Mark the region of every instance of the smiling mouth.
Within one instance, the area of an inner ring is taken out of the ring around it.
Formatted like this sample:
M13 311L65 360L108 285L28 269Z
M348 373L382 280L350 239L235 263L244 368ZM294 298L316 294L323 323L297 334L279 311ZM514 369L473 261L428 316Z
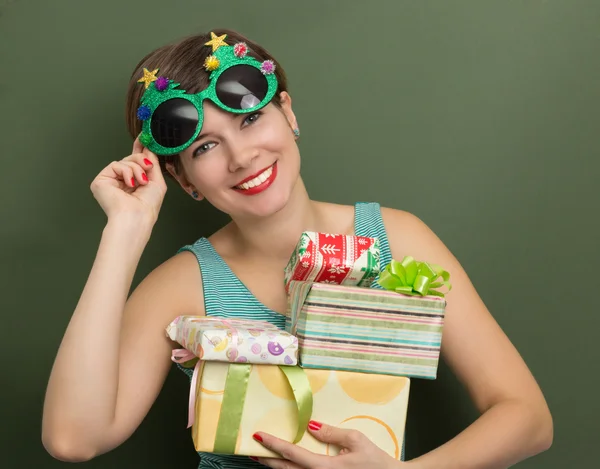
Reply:
M234 186L235 189L245 191L243 190L248 190L259 186L264 183L272 176L274 168L274 164L270 166L261 172L257 175L248 180L246 180L242 183L238 185Z

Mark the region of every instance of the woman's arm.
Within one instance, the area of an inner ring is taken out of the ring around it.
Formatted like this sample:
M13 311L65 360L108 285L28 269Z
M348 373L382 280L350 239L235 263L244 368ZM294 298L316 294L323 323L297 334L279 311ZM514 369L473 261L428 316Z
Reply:
M552 418L541 390L521 357L485 306L461 265L435 234L418 218L408 213L390 209L382 209L393 257L399 261L407 254L417 259L440 265L451 273L452 291L448 294L441 351L443 358L466 388L481 414L480 418L453 439L440 447L410 462L415 467L426 469L485 469L506 468L549 448L553 437Z
M79 302L71 319L59 349L50 377L44 405L42 432L43 443L49 453L58 459L66 461L84 461L111 450L125 441L139 425L159 393L169 368L172 345L165 333L165 328L172 319L180 314L205 314L200 310L203 304L201 282L196 259L189 252L177 255L160 266L141 282L126 303L133 276L150 235L151 226L140 225L139 221L120 218L109 222L104 230L95 261Z

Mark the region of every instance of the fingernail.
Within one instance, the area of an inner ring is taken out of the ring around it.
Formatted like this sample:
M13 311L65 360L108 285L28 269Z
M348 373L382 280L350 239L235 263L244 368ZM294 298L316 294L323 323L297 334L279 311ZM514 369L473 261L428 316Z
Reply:
M145 158L144 159L143 161L145 165L150 166L152 165L152 163L149 159Z
M308 427L310 430L317 431L322 427L322 423L312 420L310 421L309 422Z
M263 441L262 437L259 434L255 433L254 435L253 433L253 438L257 441L262 443Z
M253 456L249 456L250 459L254 461L258 461L258 458Z
M131 179L131 185L134 186L135 186L135 179L133 176Z
M144 173L142 173L142 178L146 183L148 180L148 178L146 174Z

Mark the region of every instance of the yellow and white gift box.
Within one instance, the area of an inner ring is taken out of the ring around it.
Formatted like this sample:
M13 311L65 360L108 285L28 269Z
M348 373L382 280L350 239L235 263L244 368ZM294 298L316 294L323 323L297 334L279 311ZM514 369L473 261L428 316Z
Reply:
M258 365L202 361L197 380L193 383L195 396L192 435L196 451L264 457L278 456L255 441L252 436L257 431L268 432L318 454L336 455L340 450L318 441L305 429L309 418L345 429L354 429L363 433L375 444L398 461L401 457L410 386L409 378L399 376L379 375L332 370L304 369L297 366Z

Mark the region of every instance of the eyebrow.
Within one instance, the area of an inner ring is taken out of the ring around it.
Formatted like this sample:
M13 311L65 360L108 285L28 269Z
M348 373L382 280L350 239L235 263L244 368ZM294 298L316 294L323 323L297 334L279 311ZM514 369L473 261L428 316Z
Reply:
M213 136L215 135L211 132L207 132L205 133L200 133L196 139L192 142L192 144L197 142L204 138L211 136Z
M215 133L213 132L209 132L203 133L201 132L198 136L192 143L193 144L199 141L204 138L211 136L215 136ZM235 119L241 116L245 116L248 114L244 113L239 113L241 114L234 114L231 119Z

